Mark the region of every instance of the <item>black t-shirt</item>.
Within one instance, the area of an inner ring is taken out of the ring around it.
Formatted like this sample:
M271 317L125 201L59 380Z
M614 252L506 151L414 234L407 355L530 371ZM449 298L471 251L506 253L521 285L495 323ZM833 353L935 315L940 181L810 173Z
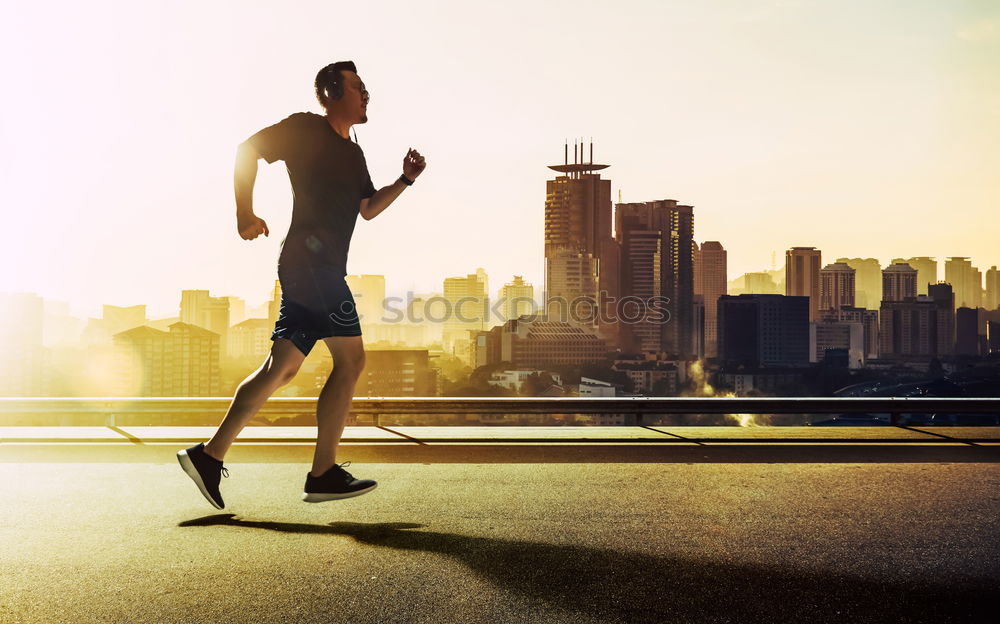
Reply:
M362 149L354 142L339 135L322 115L307 112L293 114L281 121L254 134L247 140L268 163L284 159L288 171L294 198L292 217L288 233L282 241L278 263L279 273L310 267L323 267L346 275L347 254L362 199L371 197L375 192Z

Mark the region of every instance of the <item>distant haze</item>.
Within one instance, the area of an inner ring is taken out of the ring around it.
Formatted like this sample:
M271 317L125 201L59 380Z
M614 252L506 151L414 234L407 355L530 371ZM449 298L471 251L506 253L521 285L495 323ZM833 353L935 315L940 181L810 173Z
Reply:
M368 124L355 127L377 188L395 180L408 147L417 147L429 162L425 174L376 220L357 223L348 271L385 274L389 293L440 291L443 278L486 268L492 292L517 273L541 289L543 207L548 166L562 161L564 140L594 140L594 160L608 164L614 198L630 202L669 198L695 206L695 239L721 241L729 253L729 278L771 267L771 253L802 245L821 248L825 265L839 257L938 257L940 270L947 255L969 256L982 270L1000 262L997 219L1000 198L1000 3L887 1L517 2L430 2L38 2L10 4L0 25L4 95L0 102L0 192L4 230L2 291L25 290L72 303L76 314L97 314L99 304L148 304L150 316L176 314L182 288L201 288L259 303L271 294L279 243L290 221L291 197L283 163L261 164L254 208L269 224L271 237L244 242L236 234L231 170L237 145L251 133L298 110L320 111L311 89L316 70L331 61L353 59L371 94Z

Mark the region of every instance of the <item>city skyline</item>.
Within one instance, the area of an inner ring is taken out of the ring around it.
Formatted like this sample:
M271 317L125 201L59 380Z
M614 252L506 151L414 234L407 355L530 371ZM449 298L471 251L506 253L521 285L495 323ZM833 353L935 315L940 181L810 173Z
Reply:
M152 315L174 309L180 289L200 288L253 301L266 299L291 210L287 177L282 166L261 166L255 204L274 236L247 243L236 235L231 180L235 146L252 133L296 110L318 110L310 88L316 69L331 60L353 58L372 93L369 123L355 128L378 187L393 179L408 145L421 149L431 166L384 216L357 227L348 272L386 275L389 292L432 290L461 258L495 276L521 275L535 285L543 284L543 198L548 163L561 161L564 140L594 140L595 160L609 164L612 197L629 203L675 199L696 207L695 241L721 241L728 252L730 275L771 269L770 256L793 246L816 246L826 257L876 257L884 267L895 257L965 255L983 269L1000 263L989 219L1000 198L994 173L1000 166L1000 79L992 69L1000 44L1000 7L981 2L946 5L722 1L609 7L551 4L493 9L437 2L417 14L387 2L342 8L344 20L362 24L377 10L384 36L375 44L364 30L340 32L330 45L327 24L338 20L328 5L305 5L316 16L308 24L260 5L180 3L156 8L99 2L52 12L42 5L26 6L4 23L0 45L12 96L0 103L0 164L10 240L0 253L14 271L5 274L0 292L30 291L51 300L70 301L78 315L93 315L103 303L125 306L146 302ZM248 36L280 31L276 45L247 46ZM567 63L566 52L585 46L592 53L586 63ZM412 48L433 38L415 64ZM466 27L446 17L461 9ZM515 31L518 45L511 47L503 34ZM72 98L55 97L53 84ZM448 254L434 252L445 240Z

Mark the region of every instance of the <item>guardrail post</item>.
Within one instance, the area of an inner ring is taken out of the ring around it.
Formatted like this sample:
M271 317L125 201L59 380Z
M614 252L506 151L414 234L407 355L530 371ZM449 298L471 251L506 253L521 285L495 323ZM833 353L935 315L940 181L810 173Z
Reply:
M898 426L900 423L900 415L898 412L890 413L890 424L893 426Z

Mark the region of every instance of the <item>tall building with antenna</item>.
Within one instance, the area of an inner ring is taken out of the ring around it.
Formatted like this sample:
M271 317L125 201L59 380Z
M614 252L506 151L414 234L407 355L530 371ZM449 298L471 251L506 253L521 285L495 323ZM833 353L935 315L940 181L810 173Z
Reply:
M602 178L598 172L610 166L593 162L593 144L591 140L589 159L584 162L584 146L575 142L573 163L568 162L568 140L564 147L564 164L548 166L561 175L546 181L544 232L545 282L545 312L551 320L566 320L591 326L612 345L618 345L618 324L614 316L614 304L619 296L619 274L620 254L618 245L612 235L611 180Z

